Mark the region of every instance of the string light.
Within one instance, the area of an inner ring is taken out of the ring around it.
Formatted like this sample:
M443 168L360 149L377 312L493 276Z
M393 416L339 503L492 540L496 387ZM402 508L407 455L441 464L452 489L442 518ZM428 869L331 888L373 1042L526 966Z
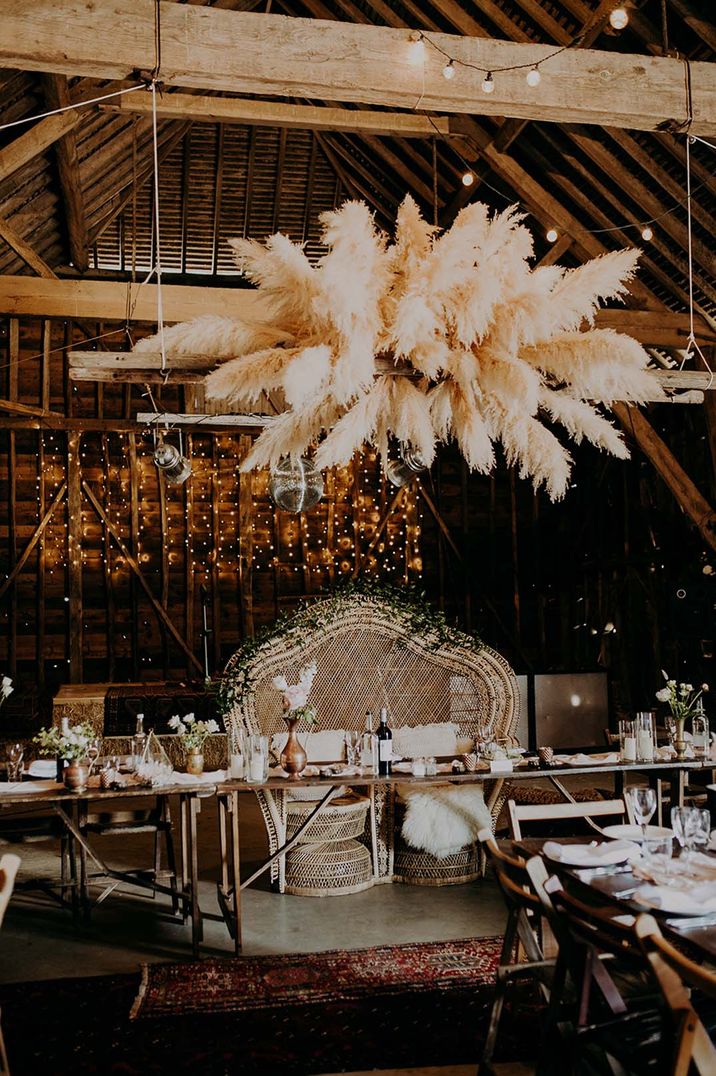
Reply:
M641 232L641 236L643 240L648 242L653 239L653 231L650 226L646 225Z
M418 32L411 37L408 58L410 63L416 66L423 62L425 55L425 40L423 34Z
M462 174L462 182L465 187L469 187L473 185L475 180L475 177L473 173L469 171Z
M492 72L488 71L481 85L481 90L486 94L492 94L494 90L494 82Z
M629 21L629 16L627 10L623 7L617 7L612 10L609 15L609 22L613 29L617 30L621 30L625 28Z
M529 70L526 76L526 81L529 87L536 87L541 81L541 74L537 65Z
M546 233L545 237L548 242L552 243L556 242L559 236L558 231L554 228L550 228Z
M442 72L443 76L446 80L452 80L455 76L456 70L454 62L451 58L444 67Z

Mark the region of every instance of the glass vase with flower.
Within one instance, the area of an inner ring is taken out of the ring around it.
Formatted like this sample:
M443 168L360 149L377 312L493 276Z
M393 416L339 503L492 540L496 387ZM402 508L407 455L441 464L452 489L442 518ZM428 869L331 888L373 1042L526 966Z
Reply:
M668 704L673 724L673 744L678 760L686 757L687 742L684 735L686 721L695 711L703 693L709 690L708 684L704 683L695 689L692 684L685 682L678 683L674 680L669 678L668 674L662 669L663 676L666 682L665 686L656 692L656 697L658 701Z
M195 720L195 714L191 713L182 718L178 715L174 715L168 720L169 727L173 729L179 737L186 756L186 772L193 775L198 775L204 772L204 745L210 735L220 732L220 728L215 719L203 720Z
M307 764L307 754L305 748L298 739L297 726L301 720L312 727L318 722L316 708L307 704L317 670L316 661L312 662L300 669L298 683L289 685L285 675L279 675L273 678L273 686L282 693L283 717L287 727L287 740L280 756L280 764L291 780L299 779Z

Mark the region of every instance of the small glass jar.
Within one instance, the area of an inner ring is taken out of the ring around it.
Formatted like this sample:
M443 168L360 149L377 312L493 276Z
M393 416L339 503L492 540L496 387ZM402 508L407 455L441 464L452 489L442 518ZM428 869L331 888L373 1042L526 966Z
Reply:
M254 784L262 784L267 780L269 759L268 736L250 735L248 739L248 746L244 766L244 776L247 783Z
M636 722L631 719L619 720L619 729L620 761L623 763L636 763L637 759L637 737Z
M425 768L426 776L435 776L437 773L437 765L435 757L427 757L425 760Z
M422 757L420 758L415 758L412 762L412 772L413 776L420 777L427 775L426 759Z
M636 735L636 753L637 761L652 763L655 759L655 729L652 711L637 712L635 719Z

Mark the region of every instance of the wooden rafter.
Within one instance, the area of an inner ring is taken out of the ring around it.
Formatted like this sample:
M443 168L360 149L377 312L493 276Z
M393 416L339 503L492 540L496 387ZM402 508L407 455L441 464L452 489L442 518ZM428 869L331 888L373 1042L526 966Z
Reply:
M86 272L88 265L88 236L83 195L79 169L75 129L73 125L56 143L55 148L60 185L65 214L70 258L75 267L81 272ZM70 104L70 96L66 77L61 75L49 75L44 79L45 97L50 108L64 108Z
M448 82L442 77L443 57L427 48L424 65L411 64L410 34L407 30L203 8L166 3L162 5L162 71L166 83L205 89L350 101L414 108L420 99L423 110L472 113L480 96L481 71L463 68L462 77ZM539 96L533 93L520 72L498 78L493 95L483 95L480 106L485 113L561 122L601 123L650 130L667 120L683 121L686 116L682 63L677 60L584 50L556 55L550 46L440 34L434 39L446 52L485 71L549 60L549 78L544 78ZM47 0L28 6L0 0L4 31L0 60L4 67L120 79L139 66L151 69L154 63L154 4L149 0L97 0L89 6L81 0L65 0L61 8ZM690 132L707 135L715 134L716 64L691 63L693 117Z
M19 136L0 151L0 181L4 180L75 128L79 121L79 116L75 111L49 116L35 123L31 129Z
M432 136L436 131L427 117L413 113L401 113L257 101L241 98L226 98L190 95L181 93L164 93L158 105L157 114L160 119L263 126L331 131L409 138L423 138ZM99 107L105 112L151 116L151 101L141 95L131 94ZM438 116L433 121L439 132L446 136L450 134L450 118Z
M26 276L0 276L0 314L5 315L124 321L128 308L130 321L151 322L156 319L157 300L156 285L68 279L42 279ZM168 322L183 321L207 313L221 314L254 320L260 318L260 301L258 293L252 289L236 287L210 288L186 285L163 285L164 316ZM612 328L627 333L646 345L668 348L685 349L690 325L688 315L664 310L639 310L628 308L611 308L597 312L597 327ZM716 332L698 315L695 319L696 340L702 346L716 343Z

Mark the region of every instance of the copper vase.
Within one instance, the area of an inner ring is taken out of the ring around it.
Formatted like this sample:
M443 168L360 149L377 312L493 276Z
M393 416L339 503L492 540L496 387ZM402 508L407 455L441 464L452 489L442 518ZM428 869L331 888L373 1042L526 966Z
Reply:
M280 763L285 772L289 774L289 779L296 780L300 779L301 775L307 764L307 755L305 750L298 739L296 728L299 718L285 717L288 733L287 741L280 757Z
M201 748L192 748L187 750L186 773L196 776L202 774L204 770L204 756Z
M89 773L89 766L86 760L73 760L64 768L63 775L63 781L66 788L71 792L80 793L85 791L88 785Z

